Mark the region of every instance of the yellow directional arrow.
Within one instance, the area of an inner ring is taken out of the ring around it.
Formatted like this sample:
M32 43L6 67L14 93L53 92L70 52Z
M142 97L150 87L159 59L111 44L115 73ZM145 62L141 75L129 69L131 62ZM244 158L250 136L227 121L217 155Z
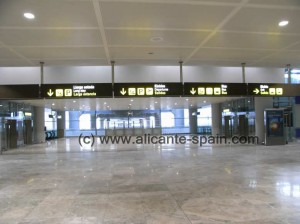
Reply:
M123 87L122 90L119 92L123 95L127 94L126 93L126 91Z
M51 97L54 93L55 92L52 92L51 88L47 93L47 95Z
M191 91L190 89L190 92L193 96L196 92L196 91L193 87Z
M255 90L252 91L256 94L259 94L260 90L256 88Z

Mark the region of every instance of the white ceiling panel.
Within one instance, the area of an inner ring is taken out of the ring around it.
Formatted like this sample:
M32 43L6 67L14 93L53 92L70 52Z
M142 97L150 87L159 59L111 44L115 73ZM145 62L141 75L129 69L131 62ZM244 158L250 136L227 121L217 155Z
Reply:
M191 52L191 49L181 48L166 48L144 47L137 47L132 50L132 48L127 48L125 47L121 48L117 48L111 47L110 49L112 58L117 60L120 59L138 59L136 60L143 59L153 60L160 59L168 59L168 60L172 59L176 61L182 60L184 58Z
M24 46L40 46L45 45L49 46L74 45L97 45L101 44L101 40L100 35L98 30L38 30L14 30L0 29L0 39L3 43L7 45Z
M0 59L18 59L18 56L11 51L5 48L1 48L0 46Z
M226 16L234 8L231 6L219 6L197 5L180 4L146 3L128 2L124 3L116 2L101 2L104 25L107 27L149 27L166 28L189 29L214 29Z
M0 0L0 26L29 26L68 27L83 27L87 26L89 27L93 27L97 26L97 22L94 13L92 5L90 1L68 1L60 0L62 1L48 0ZM35 14L36 18L35 20L28 20L23 17L24 12L30 12Z
M117 65L136 65L153 66L179 66L179 62L178 60L164 59L149 59L137 58L133 58L131 59L117 59Z
M0 46L13 51L4 50L0 51L1 66L28 66L33 65L40 60L44 60L55 65L107 65L111 60L115 60L117 64L127 65L131 64L148 65L176 65L180 59L186 64L193 63L204 65L227 66L239 66L242 61L246 61L253 65L271 64L267 56L275 50L300 50L300 28L300 0L251 0L247 2L240 0L100 0L88 0L0 0ZM25 11L36 13L36 19L30 21L22 17ZM286 27L280 29L277 25L280 19L288 19L291 23ZM162 41L150 41L156 37L162 38ZM279 59L274 57L276 67Z
M286 50L299 50L300 52L300 37L299 39L299 43L293 45L293 46L286 48Z
M298 10L275 9L261 8L244 8L239 11L237 15L222 28L226 30L241 31L245 31L268 32L272 32L284 34L287 33L300 33L300 25L296 22L300 21L300 9ZM287 27L279 27L278 23L283 20L291 21Z
M32 48L34 47L17 47L13 49L20 53L24 56L31 59L57 59L59 54L60 59L86 59L101 58L105 59L105 53L103 48L101 47L47 47L43 48L39 47Z
M221 47L232 48L255 49L281 49L291 44L299 41L299 37L291 35L275 35L269 34L247 33L237 33L219 32L210 39L205 45L205 47ZM247 50L245 50L245 54L247 54Z
M20 59L0 59L0 66L3 67L21 67L32 66L32 64L27 62L27 61Z
M142 45L165 46L173 46L177 47L188 46L194 47L198 45L209 33L209 32L176 31L154 30L106 30L106 33L109 45ZM162 41L152 41L151 38L162 38Z
M90 59L47 59L45 62L45 66L74 66L72 65L81 66L107 66L108 64L106 59L96 59L92 58ZM40 63L40 60L31 60L37 65L41 64Z
M266 56L272 53L273 53L273 51L263 50L253 50L233 49L223 49L205 48L201 48L193 57L193 59L204 60L227 60L238 61L242 62L253 61ZM247 51L247 54L245 54L245 51Z
M249 4L267 5L276 6L274 5L285 6L299 6L300 8L300 4L299 0L249 0Z
M227 66L234 67L240 67L242 62L244 62L245 61L237 60L215 60L217 59L210 60L204 59L206 60L200 59L192 59L185 63L185 65L190 66L205 66L207 65L212 66L229 67ZM215 79L214 81L216 81Z
M272 54L270 57L269 57L262 61L271 62L273 62L279 64L285 65L290 64L293 66L300 66L300 51L283 51Z

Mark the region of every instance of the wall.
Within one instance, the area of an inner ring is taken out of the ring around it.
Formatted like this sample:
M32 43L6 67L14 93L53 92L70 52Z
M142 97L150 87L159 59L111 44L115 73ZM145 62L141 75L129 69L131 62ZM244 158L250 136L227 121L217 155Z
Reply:
M50 67L44 66L44 83L111 83L111 66L64 66ZM135 66L115 66L115 82L180 82L180 73L179 66ZM183 74L184 82L242 82L242 67L223 67L201 66L183 66ZM40 67L0 67L0 85L11 84L40 84ZM253 82L280 83L284 83L284 68L246 68L246 82Z

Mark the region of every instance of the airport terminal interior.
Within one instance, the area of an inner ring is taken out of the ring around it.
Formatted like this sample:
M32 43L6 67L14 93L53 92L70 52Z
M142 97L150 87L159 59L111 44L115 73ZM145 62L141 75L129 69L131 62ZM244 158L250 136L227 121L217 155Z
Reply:
M0 0L0 224L216 224L300 224L300 0Z

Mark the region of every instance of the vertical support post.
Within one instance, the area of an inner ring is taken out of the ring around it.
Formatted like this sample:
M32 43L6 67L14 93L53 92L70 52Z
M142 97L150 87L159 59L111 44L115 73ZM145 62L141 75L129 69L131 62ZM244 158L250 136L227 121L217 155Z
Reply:
M40 62L40 84L44 84L44 62Z
M115 77L115 73L114 69L115 65L115 61L111 61L111 70L112 74L111 72L112 84L112 88L114 94L114 89Z
M39 93L39 97L41 97L41 85L44 84L44 62L40 62L40 78Z
M179 61L180 67L180 83L183 84L184 84L183 77L183 61Z
M246 79L245 76L246 78L245 69L246 63L242 63L241 66L242 64L242 83L246 83Z
M291 64L287 64L286 67L288 74L288 84L291 84L292 83L292 79L291 77L292 73ZM287 141L292 141L292 129L291 124L288 124L287 137ZM290 97L288 98L289 100L289 106L292 107L293 105L293 101L294 97ZM289 113L290 115L290 112Z

